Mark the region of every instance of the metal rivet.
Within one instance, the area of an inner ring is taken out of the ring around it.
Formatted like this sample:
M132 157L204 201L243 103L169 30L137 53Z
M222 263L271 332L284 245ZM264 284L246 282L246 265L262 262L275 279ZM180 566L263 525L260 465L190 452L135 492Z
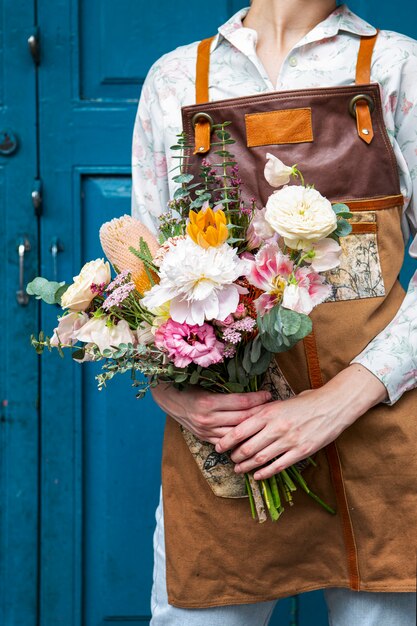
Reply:
M362 129L362 133L365 135L369 135L369 130L367 129Z

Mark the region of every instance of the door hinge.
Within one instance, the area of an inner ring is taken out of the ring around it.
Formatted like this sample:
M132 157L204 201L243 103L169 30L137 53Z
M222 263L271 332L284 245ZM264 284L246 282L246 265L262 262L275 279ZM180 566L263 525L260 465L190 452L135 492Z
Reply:
M40 56L41 52L40 45L40 31L38 26L35 26L33 32L28 38L28 42L29 50L31 54L33 61L36 65L40 65Z
M31 193L32 203L34 208L34 212L36 216L40 216L42 213L42 180L38 178L34 180L33 188Z

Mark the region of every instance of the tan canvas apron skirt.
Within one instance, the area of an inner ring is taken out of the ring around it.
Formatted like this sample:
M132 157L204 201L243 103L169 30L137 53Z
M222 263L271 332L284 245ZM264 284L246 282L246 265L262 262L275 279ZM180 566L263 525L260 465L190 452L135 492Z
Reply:
M300 490L294 494L295 506L286 508L279 522L259 524L252 520L241 476L234 478L233 468L215 454L211 445L200 443L168 416L165 431L162 472L169 603L188 608L265 601L319 588L336 587L373 591L415 591L416 565L417 389L407 392L393 407L381 403L367 412L330 444L316 454L317 467L309 466L303 471L310 488L338 511L333 517ZM355 85L275 92L208 103L210 39L199 45L196 87L198 104L182 108L184 131L197 152L190 170L198 172L199 153L210 159L210 125L207 114L217 123L231 121L230 131L237 143L230 147L238 162L246 196L254 196L264 204L273 189L264 181L265 152L272 152L288 165L297 164L307 180L332 201L344 200L353 212L353 233L344 239L342 267L327 274L334 287L334 296L313 311L313 334L289 352L278 355L275 388L284 399L290 387L296 394L308 388L320 386L341 371L394 317L405 295L397 279L403 262L404 246L400 223L403 203L395 158L385 127L378 84L370 84L370 63L376 36L361 39Z

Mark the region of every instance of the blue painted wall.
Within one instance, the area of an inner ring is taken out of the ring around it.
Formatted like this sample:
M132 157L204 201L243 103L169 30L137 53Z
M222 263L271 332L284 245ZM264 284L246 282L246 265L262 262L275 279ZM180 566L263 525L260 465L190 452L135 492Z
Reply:
M84 261L101 255L97 230L103 221L130 211L130 159L132 128L141 86L150 64L163 53L180 44L208 36L236 10L247 3L236 0L190 3L186 0L150 4L141 0L55 0L53 8L48 0L3 0L0 18L0 128L13 128L20 138L20 148L12 157L0 157L0 201L2 205L0 240L2 281L0 315L8 337L2 336L2 354L9 350L0 370L0 624L7 626L92 626L127 622L131 625L148 624L152 563L152 537L160 478L160 455L164 417L149 398L137 403L128 380L113 381L105 392L97 392L94 378L97 368L91 364L81 367L52 355L45 355L40 368L26 338L39 326L52 329L57 311L43 306L38 320L38 305L33 301L24 309L15 302L18 274L16 244L22 235L29 237L32 247L24 267L29 280L39 272L46 276L71 279ZM378 27L397 29L417 38L414 2L405 0L400 5L389 2L353 0L349 6ZM301 596L297 608L290 599L280 601L270 626L293 624L320 626L327 624L326 608L320 591ZM26 40L36 23L40 26L42 41L41 63L36 69L28 53ZM36 176L43 177L43 215L37 220L30 198ZM402 274L404 283L416 267L408 260ZM60 251L54 264L50 244L58 239Z

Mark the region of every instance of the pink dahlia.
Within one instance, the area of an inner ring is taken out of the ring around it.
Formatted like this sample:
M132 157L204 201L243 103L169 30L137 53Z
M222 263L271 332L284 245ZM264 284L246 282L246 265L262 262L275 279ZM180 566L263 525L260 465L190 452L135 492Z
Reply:
M160 326L155 334L155 344L158 348L166 350L169 357L173 360L175 367L185 368L192 362L204 367L208 367L213 364L220 362L223 358L224 346L221 342L217 340L214 330L209 324L197 325L190 325L170 319Z

